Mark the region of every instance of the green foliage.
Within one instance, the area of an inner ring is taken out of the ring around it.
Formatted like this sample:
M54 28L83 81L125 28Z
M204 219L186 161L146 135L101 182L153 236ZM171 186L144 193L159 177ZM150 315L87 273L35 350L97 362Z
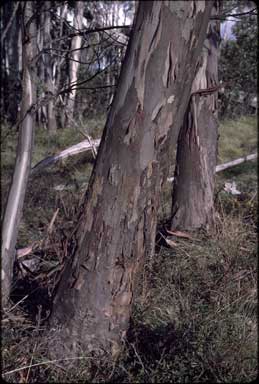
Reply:
M222 80L231 82L239 90L245 90L249 93L255 93L256 88L257 70L257 23L254 15L237 22L232 29L232 31L235 37L235 40L228 40L222 44L221 52L220 71L222 75Z
M257 53L258 41L257 18L253 15L241 17L237 20L232 29L234 40L222 41L219 64L219 78L224 82L228 83L225 93L222 97L221 102L221 115L225 116L234 117L251 111L250 105L257 92ZM241 103L240 94L244 100Z

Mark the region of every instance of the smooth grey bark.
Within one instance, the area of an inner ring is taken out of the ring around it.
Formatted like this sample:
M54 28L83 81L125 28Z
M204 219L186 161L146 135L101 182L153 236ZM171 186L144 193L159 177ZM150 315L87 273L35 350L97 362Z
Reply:
M23 120L20 127L15 168L9 193L3 221L2 232L2 305L4 308L7 304L11 288L14 258L18 229L21 218L27 182L30 171L33 142L34 119L31 107L35 104L34 65L33 61L35 54L35 38L36 32L34 20L27 24L28 20L33 16L33 2L28 1L23 4L24 25L23 36L23 72L22 95L21 116L23 116Z
M53 357L59 358L72 356L92 350L105 351L116 357L119 352L128 327L136 279L145 259L153 255L160 190L168 175L168 149L174 145L178 136L179 127L188 103L196 65L206 33L212 3L208 1L190 2L154 1L144 2L139 5L137 15L123 65L118 86L104 131L97 158L73 240L74 248L64 269L53 304L53 309L50 319L50 332L48 336L48 349Z
M47 91L46 82L45 70L46 66L46 54L42 51L46 40L45 31L45 23L46 13L42 11L39 17L39 22L37 34L37 44L38 48L41 53L38 64L38 75L39 83L37 91L38 91L37 96L40 100L43 100L45 96ZM36 112L37 116L37 120L38 124L47 129L47 109L46 105L41 105ZM44 11L45 4L41 5Z
M81 55L81 51L80 51L82 40L82 35L77 35L72 38L71 43L71 52L70 57L71 59L69 63L69 73L70 85L75 84L77 81L78 77L79 63ZM84 1L76 1L75 3L74 26L77 30L81 30L83 25L83 21ZM75 101L76 93L75 89L69 93L67 101L67 112L68 116L73 117ZM70 124L70 121L67 122Z
M205 41L201 58L201 63L194 80L192 90L193 95L190 100L184 119L179 136L177 150L175 173L172 198L172 209L171 230L182 229L191 230L203 227L209 229L214 221L214 178L217 156L218 120L217 116L218 106L217 104L218 92L216 91L209 93L204 92L200 94L194 93L201 89L208 89L218 85L218 60L220 35L219 26L219 21L215 20L211 20L208 27L207 36ZM212 16L216 16L218 12L218 2L215 0L212 12Z
M47 93L51 95L55 95L55 87L53 69L53 63L54 59L50 50L45 56L45 62L44 62L46 78ZM57 126L55 110L55 104L54 99L50 97L47 106L47 129L50 134L56 134ZM51 39L52 41L51 34L51 16L50 12L51 6L51 2L46 0L45 5L45 10L44 15L45 13L44 28L44 40L49 44L49 48L52 48Z

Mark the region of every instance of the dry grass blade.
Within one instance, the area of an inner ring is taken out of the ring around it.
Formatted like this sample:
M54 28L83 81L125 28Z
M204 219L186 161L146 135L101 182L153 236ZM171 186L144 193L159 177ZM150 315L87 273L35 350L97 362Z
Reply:
M178 244L171 240L166 238L160 231L159 233L161 236L170 247L172 247L172 248L177 246Z
M48 234L51 234L53 230L54 223L59 212L59 207L55 212L52 218L48 227L48 231L47 229Z
M28 369L27 375L25 381L27 383L29 379L31 369L34 356L37 346L37 341L36 341L33 348L32 355L30 361L30 365ZM41 318L41 314L42 308L41 304L38 308L38 314L37 318L38 316L37 323L37 330L38 332L40 328Z
M29 294L28 294L25 296L12 307L7 311L5 312L8 313L12 311L20 304L29 297Z
M18 259L31 253L33 249L33 244L29 246L24 248L18 249L16 251L16 255Z
M188 233L180 231L173 231L167 230L167 233L174 236L178 237L185 238L192 240L193 239Z
M169 239L165 238L166 243L171 247L173 247L171 248L177 247L178 244L175 242Z
M49 360L38 363L32 364L33 365L28 365L18 368L15 369L7 372L2 373L2 376L10 375L10 374L21 371L22 370L38 366L50 364L55 364L56 362L60 362L64 361L73 360L94 359L91 357L74 357L69 358L59 359L53 360Z

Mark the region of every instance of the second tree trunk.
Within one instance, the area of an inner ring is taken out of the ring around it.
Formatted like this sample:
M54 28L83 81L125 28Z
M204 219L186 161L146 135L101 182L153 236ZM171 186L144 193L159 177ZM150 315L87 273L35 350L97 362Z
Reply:
M200 66L195 77L192 88L192 93L202 90L208 89L208 92L193 94L190 100L179 135L178 142L175 173L173 189L171 230L180 229L191 230L201 228L209 229L214 220L214 174L216 165L217 153L218 122L217 115L217 92L212 89L218 82L218 55L219 37L220 39L218 23L215 19L209 22L207 37L204 43ZM217 14L217 4L215 1L212 14L213 15Z

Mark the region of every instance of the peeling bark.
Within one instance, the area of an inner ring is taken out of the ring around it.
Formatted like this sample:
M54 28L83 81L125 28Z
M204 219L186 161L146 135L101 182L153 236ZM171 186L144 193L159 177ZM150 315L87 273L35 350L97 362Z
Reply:
M178 142L174 185L173 185L171 230L186 229L190 230L204 227L207 229L214 223L214 173L216 165L217 155L218 122L217 115L217 100L218 94L215 92L210 94L202 93L200 94L196 93L192 95L184 119L179 136ZM219 22L216 20L211 20L208 27L207 36L204 45L199 67L192 86L192 93L196 92L201 89L207 89L218 84L218 61L220 32L219 31ZM218 3L214 2L212 13L216 15L218 11Z
M33 141L34 121L33 113L31 108L35 102L34 67L33 61L35 53L35 41L36 31L35 24L33 20L29 24L26 24L33 14L33 2L27 1L24 5L24 18L23 41L23 72L22 95L21 116L24 116L19 133L19 140L17 150L16 162L3 222L2 237L2 306L5 307L8 301L11 288L15 250L18 229L21 217L28 177L30 172Z
M50 319L51 331L48 348L52 355L60 358L92 350L109 352L116 358L128 327L136 279L145 259L153 255L157 214L161 184L166 181L169 166L168 149L175 144L179 127L187 107L197 60L205 37L212 3L204 1L204 9L191 13L191 2L181 2L181 11L175 8L179 2L163 1L140 2L136 18L120 76L119 83L104 131L97 158L91 178L74 238L75 250L65 268L54 300L53 311ZM186 40L181 34L187 24L191 26L192 36L196 36L194 45L191 39ZM167 62L168 49L172 63L180 63L175 71ZM168 73L166 87L162 79L167 67Z

